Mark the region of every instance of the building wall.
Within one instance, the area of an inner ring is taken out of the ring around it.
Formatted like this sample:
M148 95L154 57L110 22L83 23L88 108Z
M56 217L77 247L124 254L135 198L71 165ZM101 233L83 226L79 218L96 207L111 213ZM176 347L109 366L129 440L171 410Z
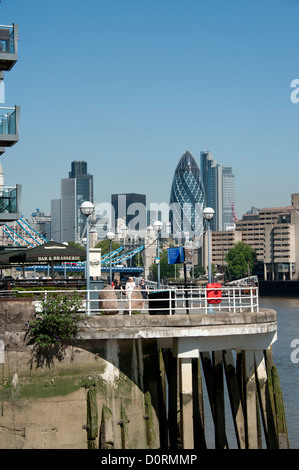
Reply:
M264 263L264 276L265 280L295 280L299 279L299 194L292 194L292 206L260 209L258 213L250 214L245 214L241 220L237 221L235 231L216 232L212 232L211 238L212 250L212 263L218 266L223 266L223 261L228 250L238 241L242 241L252 247L256 252L257 256L257 260ZM204 266L207 266L207 243L205 234L203 257Z
M235 178L231 167L224 166L219 164L213 159L213 155L208 151L204 151L200 153L201 163L201 176L204 188L206 201L206 206L211 207L215 210L215 216L211 222L211 230L218 231L226 230L233 225L232 224L233 207L235 202Z
M89 201L93 202L93 176L87 173L87 163L74 161L71 165L71 170L69 173L69 178L65 178L61 179L61 195L60 199L61 209L57 203L51 201L51 216L54 223L53 228L53 239L60 242L77 241L81 238L84 229L86 218L81 214L80 207L84 201ZM60 234L58 235L59 224L60 226Z

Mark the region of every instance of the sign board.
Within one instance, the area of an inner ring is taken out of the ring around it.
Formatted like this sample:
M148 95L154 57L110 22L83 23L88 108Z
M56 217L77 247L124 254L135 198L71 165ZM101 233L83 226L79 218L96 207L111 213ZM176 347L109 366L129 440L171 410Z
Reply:
M90 276L92 278L97 278L101 276L101 249L99 248L90 248L89 252Z
M168 264L179 264L184 263L185 258L184 255L184 248L182 247L178 247L174 248L168 248L167 250Z

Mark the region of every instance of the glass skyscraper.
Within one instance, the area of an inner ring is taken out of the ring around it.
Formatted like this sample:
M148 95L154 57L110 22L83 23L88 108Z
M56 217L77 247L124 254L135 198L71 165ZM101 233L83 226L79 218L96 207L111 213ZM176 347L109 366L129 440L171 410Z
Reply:
M173 238L182 238L187 231L190 238L195 237L201 237L203 232L203 219L202 212L205 205L205 199L203 186L201 182L199 168L194 158L190 152L186 151L180 159L175 171L170 194L170 219L172 230Z

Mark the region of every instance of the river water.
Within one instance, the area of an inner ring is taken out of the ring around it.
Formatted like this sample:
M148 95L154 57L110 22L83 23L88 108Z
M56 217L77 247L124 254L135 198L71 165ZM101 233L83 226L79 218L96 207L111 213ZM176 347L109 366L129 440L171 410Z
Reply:
M284 401L290 448L295 449L299 449L299 405L298 401L299 389L299 298L281 297L260 297L260 308L271 308L277 312L277 324L278 322L277 340L273 346L273 350L274 362L277 368L279 375ZM292 341L295 343L291 346Z
M278 371L284 402L290 449L299 449L299 403L298 399L299 393L299 298L281 297L259 297L260 308L269 308L277 311L277 340L273 345L273 355L274 363ZM226 431L228 446L231 450L237 448L234 426L232 421L228 396L226 391L225 401ZM214 434L214 426L209 407L205 405L205 432L207 447L211 449L215 449ZM204 401L208 404L207 392L204 380ZM291 343L297 339L296 347L291 347ZM263 448L266 448L265 442L263 437Z

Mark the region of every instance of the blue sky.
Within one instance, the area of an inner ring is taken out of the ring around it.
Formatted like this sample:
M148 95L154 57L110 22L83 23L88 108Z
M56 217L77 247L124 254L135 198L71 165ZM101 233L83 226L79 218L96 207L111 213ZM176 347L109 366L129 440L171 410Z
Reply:
M49 213L51 199L60 198L60 179L68 176L72 160L87 160L89 172L94 175L95 202L110 202L110 194L120 192L139 192L147 195L148 202L168 202L174 170L182 154L188 149L199 163L200 150L210 150L218 163L233 167L236 183L236 209L239 219L251 206L270 207L289 205L292 192L299 192L299 105L291 102L291 81L299 77L298 45L299 35L299 0L293 0L208 0L150 0L92 0L78 1L2 0L0 6L1 24L17 23L19 27L19 60L13 69L5 74L5 106L21 105L20 141L1 157L6 185L22 184L22 211L26 217L37 208Z

